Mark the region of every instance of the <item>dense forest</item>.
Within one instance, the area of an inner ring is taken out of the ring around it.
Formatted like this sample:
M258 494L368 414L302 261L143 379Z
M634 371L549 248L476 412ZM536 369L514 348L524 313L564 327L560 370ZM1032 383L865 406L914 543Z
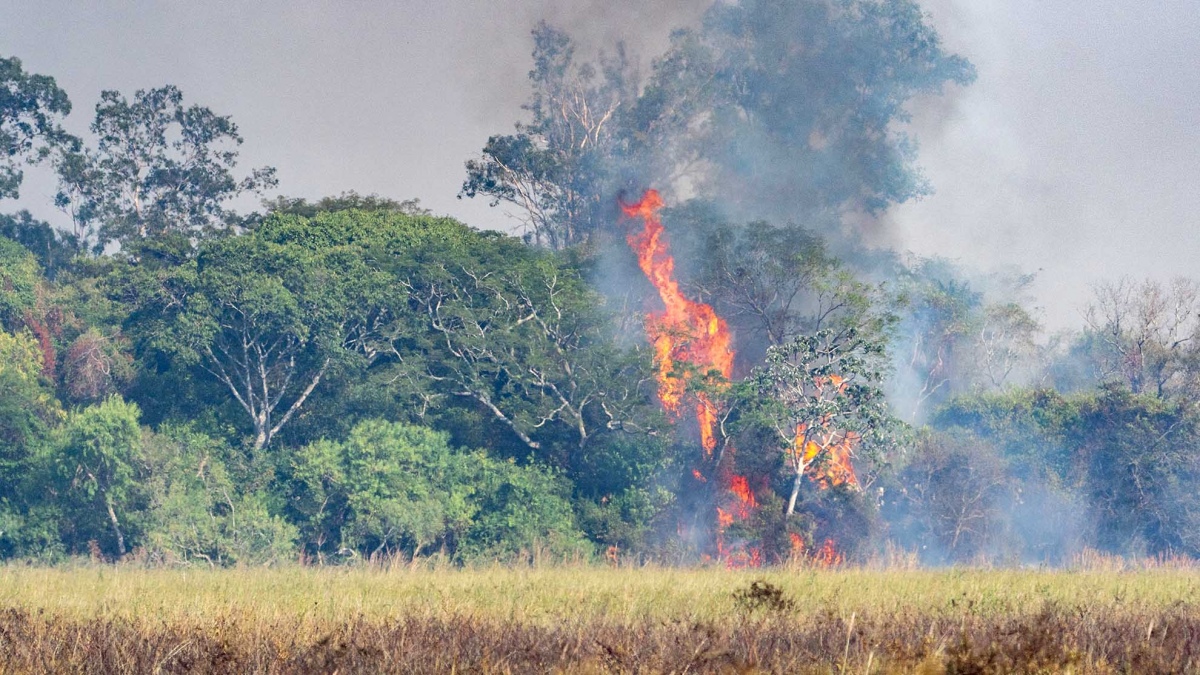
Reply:
M747 0L715 4L700 27L678 31L644 74L620 44L601 54L580 55L570 35L544 23L534 28L528 102L511 133L497 133L466 166L460 198L486 199L524 221L517 235L482 230L425 211L417 201L347 193L315 200L281 197L273 168L239 169L240 131L230 118L188 101L176 86L101 94L85 137L63 130L73 103L50 75L27 72L18 57L0 58L0 199L18 198L27 166L55 172L57 225L24 210L0 218L0 557L53 562L75 557L213 566L441 556L454 562L612 559L757 566L801 557L831 564L910 552L926 563L1063 563L1086 548L1128 555L1200 555L1199 284L1191 280L1099 279L1078 330L1047 334L1020 273L987 274L890 250L878 230L889 207L930 193L905 125L911 104L972 83L972 64L946 51L919 7L910 0ZM253 213L233 210L249 196L262 200Z

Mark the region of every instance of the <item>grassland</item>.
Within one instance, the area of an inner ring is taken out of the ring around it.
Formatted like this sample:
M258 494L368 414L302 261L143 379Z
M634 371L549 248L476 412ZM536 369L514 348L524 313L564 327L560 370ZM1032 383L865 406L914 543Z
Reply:
M45 568L0 567L0 672L462 672L850 672L854 673L1089 672L1200 672L1200 573L1185 568L1130 571L918 570L791 570L753 571L589 568L432 570L407 568L174 570L113 566Z

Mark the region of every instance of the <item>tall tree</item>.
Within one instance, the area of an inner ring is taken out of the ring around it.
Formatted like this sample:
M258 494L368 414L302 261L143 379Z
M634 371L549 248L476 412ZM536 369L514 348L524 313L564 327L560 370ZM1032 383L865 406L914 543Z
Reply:
M1200 383L1200 285L1194 280L1178 277L1165 284L1152 280L1137 282L1129 278L1097 284L1094 288L1094 299L1085 312L1085 318L1092 341L1091 360L1101 380L1123 381L1134 394L1144 392L1159 396L1194 392Z
M909 0L751 0L735 3L715 3L699 29L677 32L669 52L659 60L644 94L625 120L631 150L641 155L665 154L689 184L736 207L740 215L752 218L815 218L828 211L858 210L877 211L928 191L928 186L914 166L915 143L896 126L908 119L907 105L915 96L939 93L947 83L969 83L975 75L968 61L944 51L937 34L916 2Z
M548 454L559 466L600 437L615 433L649 433L655 416L647 405L645 367L639 354L617 348L611 320L601 308L603 298L586 287L578 271L553 256L529 248L509 237L478 235L466 246L431 246L396 270L399 287L407 291L406 322L399 323L389 347L397 356L403 378L431 396L468 401L511 432L529 452Z
M195 259L166 269L138 261L122 270L114 288L119 298L135 308L127 325L143 356L162 353L200 367L226 390L248 419L255 449L263 448L296 415L331 367L353 357L352 340L359 334L374 306L364 295L383 288L363 266L361 249L346 246L322 248L289 239L295 217L278 219L246 235L203 242Z
M799 336L785 344L768 350L766 364L755 372L744 389L749 398L747 419L752 424L764 426L772 432L792 474L791 486L785 513L794 513L804 475L818 477L828 485L855 485L848 461L858 447L877 448L888 442L893 426L880 386L885 360L884 343L851 327L843 330L823 329L811 335ZM815 466L821 469L820 477L809 470Z
M17 198L23 177L22 165L46 159L55 147L70 146L74 139L61 128L61 121L72 109L66 93L57 86L54 78L25 72L21 61L14 57L0 57L0 198Z
M225 204L242 193L257 192L275 185L274 168L262 167L239 179L233 173L243 139L231 119L198 105L184 106L181 90L170 85L150 90L138 90L131 102L117 91L103 91L91 128L97 139L95 147L64 153L58 160L60 188L55 201L74 218L76 237L93 241L100 248L114 240L126 246L140 239L172 233L192 236L235 225L236 216Z
M73 413L58 434L55 462L66 485L65 497L74 507L74 512L68 511L67 529L74 531L78 543L96 538L97 531L88 528L91 523L105 523L110 530L117 556L124 556L128 550L129 532L127 517L131 509L131 501L138 491L142 452L139 422L140 414L136 406L114 396L100 404Z
M494 206L503 202L518 208L517 216L526 223L529 240L556 250L587 242L597 228L616 217L610 186L613 177L613 133L619 108L635 98L634 79L622 47L612 60L603 60L600 68L576 61L575 48L568 35L542 22L534 30L534 67L528 75L533 85L533 96L523 108L531 114L531 122L517 125L516 134L491 136L486 143L480 158L467 161L467 176L459 197L486 196Z

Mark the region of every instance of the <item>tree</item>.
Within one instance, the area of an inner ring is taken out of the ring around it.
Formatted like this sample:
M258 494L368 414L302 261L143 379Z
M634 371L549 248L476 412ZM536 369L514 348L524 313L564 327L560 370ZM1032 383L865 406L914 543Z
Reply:
M899 476L905 510L912 513L917 531L908 533L923 549L935 544L940 555L932 558L939 563L944 560L963 562L977 561L990 550L1001 545L1005 521L1003 509L1009 505L1006 500L1015 499L1017 490L1001 455L992 444L962 429L926 432L919 438L911 458Z
M133 503L139 492L139 482L143 475L141 436L138 407L114 396L99 404L71 414L66 423L56 434L54 461L64 489L63 495L72 507L66 514L65 526L77 543L101 538L97 527L100 522L110 529L116 555L121 558L126 554L129 530L127 517L134 509Z
M369 555L402 553L411 557L441 551L452 556L473 555L510 555L540 539L548 543L557 542L559 552L582 544L561 484L552 475L534 466L524 467L490 458L482 451L469 452L452 449L445 434L421 427L373 420L359 423L344 442L320 441L300 449L293 457L290 478L290 504L304 525L308 548L321 559L330 551Z
M1192 488L1200 467L1193 452L1197 441L1197 415L1192 402L1134 393L1119 383L1108 383L1099 389L1065 397L1053 391L1010 391L956 399L933 418L937 426L965 428L1001 450L1007 473L1015 483L1017 497L1009 508L1012 526L1022 536L1025 556L1063 560L1081 537L1086 545L1115 553L1136 555L1178 553L1192 554L1200 544L1195 534L1200 516L1200 502ZM1054 512L1057 518L1047 522L1043 514Z
M975 75L968 61L945 52L918 4L910 0L803 0L756 0L713 4L700 28L675 33L670 50L660 58L639 102L623 119L628 148L636 156L665 155L674 162L657 179L679 176L703 194L730 204L743 218L796 218L828 222L828 211L875 211L927 192L929 187L914 167L915 143L895 125L908 119L906 106L914 96L939 93L947 83L968 84Z
M975 72L966 59L946 53L918 5L911 0L756 0L712 5L699 29L676 31L669 50L658 58L644 87L619 47L613 59L600 58L598 66L578 62L569 36L542 23L534 32L533 96L525 106L533 121L518 125L516 134L490 137L480 159L469 161L461 197L482 195L517 206L535 241L559 250L588 240L616 219L615 200L622 190L654 186L682 198L698 193L721 204L740 218L790 218L832 231L846 212L877 212L930 190L914 164L916 144L898 126L908 119L907 104L916 96L938 94L946 84L969 84Z
M0 505L21 503L29 493L24 487L32 472L29 462L39 450L50 428L59 421L61 410L42 380L42 353L36 339L26 331L14 334L0 330Z
M434 245L418 250L395 270L397 285L407 293L405 308L394 313L403 320L395 326L387 347L395 356L401 381L410 383L423 395L471 401L504 427L527 449L560 466L570 466L570 457L609 433L651 433L656 417L645 397L648 371L643 355L616 347L611 320L602 309L603 298L587 288L577 270L550 255L529 248L514 239L497 235L476 235L463 245Z
M35 257L26 249L19 244L10 240L0 239L0 287L3 291L0 295L0 323L10 330L17 330L25 326L26 320L37 304L41 273Z
M744 391L750 396L748 420L772 431L793 475L785 515L793 514L804 476L814 465L820 468L818 478L828 486L839 485L854 486L857 482L849 462L856 446L878 447L888 442L892 429L889 410L878 386L883 376L884 347L882 342L865 337L852 327L841 331L825 329L811 335L799 336L785 344L768 350L766 363L752 374Z
M297 529L278 515L269 513L265 495L237 482L227 467L225 459L233 454L231 449L201 434L180 427L166 427L158 433L146 433L143 440L148 471L145 490L149 493L146 516L146 547L151 555L161 560L203 560L210 566L277 563L294 557Z
M936 258L916 261L902 271L897 299L902 317L898 330L897 355L903 365L897 374L899 395L910 400L912 420L920 419L924 411L948 399L955 393L954 388L967 380L970 369L971 340L977 329L977 320L984 302L982 293L974 289L948 261Z
M828 252L824 239L804 227L757 221L737 226L715 217L709 205L693 203L668 212L667 221L679 234L672 237L679 272L687 289L712 306L739 333L738 348L743 362L759 363L767 347L783 345L799 335L810 334L827 327L855 324L864 330L886 331L896 319L890 312L878 310L884 303L883 289L858 280L851 271Z
M431 211L420 206L420 199L408 199L400 201L374 194L363 196L354 191L347 191L335 197L324 197L314 202L310 202L303 198L292 198L280 196L270 200L264 200L263 205L270 214L289 214L312 218L320 214L343 211L390 212L414 216L431 216Z
M15 214L9 215L0 214L0 235L19 244L31 252L48 279L53 281L60 272L70 269L76 257L84 251L78 238L71 234L57 230L47 223L36 219L27 211L23 210Z
M1023 366L1029 366L1038 355L1038 347L1034 337L1041 331L1041 326L1026 309L1016 302L990 303L982 311L974 342L977 367L976 380L986 388L1000 389L1012 384L1014 377L1020 374Z
M1094 543L1099 548L1119 553L1159 555L1173 553L1196 554L1200 549L1200 499L1193 488L1200 475L1200 462L1194 450L1200 441L1200 421L1191 402L1173 402L1147 394L1137 395L1118 386L1108 386L1080 401L1079 414L1064 431L1082 471L1082 481Z
M240 180L233 175L239 153L234 149L244 142L232 120L201 106L184 107L181 90L169 85L156 89L136 91L132 103L117 91L103 91L90 129L97 137L96 147L62 153L57 163L60 186L55 202L73 217L76 238L93 242L99 250L113 240L127 246L141 239L172 233L192 237L237 225L236 215L224 206L228 201L246 192L257 193L276 184L273 167L259 168Z
M556 251L587 242L594 232L616 216L608 187L613 178L613 128L619 107L636 96L623 49L619 47L615 59L603 61L599 70L590 64L576 62L574 45L566 34L542 22L534 30L534 67L529 74L534 94L524 107L533 117L529 124L517 124L517 134L490 136L480 158L466 162L467 176L459 197L488 196L493 207L503 202L516 206L532 241Z
M248 235L207 241L192 262L164 270L141 264L131 264L117 281L118 297L136 308L128 327L143 354L163 353L199 367L223 386L249 420L255 450L265 447L302 407L333 363L350 355L348 341L370 307L360 294L370 283L370 275L361 271L361 261L344 249L313 250L303 245L273 240L274 228L266 227Z
M1200 286L1193 280L1177 277L1166 286L1156 281L1148 280L1138 283L1127 277L1116 281L1097 284L1094 288L1094 300L1084 313L1090 335L1096 342L1090 356L1101 380L1119 379L1135 394L1146 392L1160 397L1193 392L1198 383L1200 347Z
M61 127L61 121L72 109L66 93L57 86L54 78L25 72L20 60L14 57L0 58L0 198L17 198L23 177L22 164L45 160L55 148L70 146L74 140Z

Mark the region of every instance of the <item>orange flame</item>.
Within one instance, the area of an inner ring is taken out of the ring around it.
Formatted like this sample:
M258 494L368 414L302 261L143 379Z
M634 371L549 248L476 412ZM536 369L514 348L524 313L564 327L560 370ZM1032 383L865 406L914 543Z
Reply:
M722 531L732 524L734 522L734 518L733 514L719 507L716 509L717 513L719 529ZM721 545L720 540L718 543L719 549Z
M814 561L819 565L823 567L829 567L840 566L845 562L845 558L843 554L837 550L835 543L832 539L827 539L824 544L814 555Z
M738 505L741 509L743 518L748 516L748 510L757 507L756 499L750 488L748 480L745 476L735 475L731 477L730 492L738 499Z
M638 203L620 205L626 217L643 219L644 227L640 233L631 233L626 240L637 256L639 267L656 290L664 306L664 311L649 314L646 323L648 337L654 349L659 398L668 413L677 419L688 392L689 378L706 375L714 371L727 381L732 376L734 355L731 334L725 321L718 316L710 305L689 299L684 295L674 274L675 262L664 239L665 229L657 213L665 204L657 191L648 189ZM726 547L724 533L737 520L745 520L758 503L746 477L725 472L719 482L734 497L717 510L717 555L731 567L758 566L761 562L761 550L740 544ZM695 413L705 454L711 458L717 443L718 409L707 394L695 393ZM693 468L693 475L699 482L707 482L705 475ZM680 372L680 365L692 366L692 370Z
M797 428L794 452L801 455L803 463L810 478L823 489L843 485L853 487L859 485L851 460L854 447L861 438L856 432L841 432L834 430L809 434L807 442L805 440L805 426L802 422ZM813 462L824 453L826 461L822 466L814 467Z
M791 553L794 558L798 558L804 555L806 548L803 538L798 533L789 533L791 545Z
M645 223L641 233L628 235L627 241L637 254L639 267L657 291L666 310L648 316L647 330L655 351L659 397L668 412L677 416L686 392L688 377L676 374L676 364L690 364L703 374L714 370L727 379L731 377L734 357L728 327L709 305L691 300L684 296L674 275L675 262L663 238L665 230L656 212L665 204L657 191L647 190L640 201L631 205L621 205L626 217L640 217ZM710 455L716 446L717 408L709 398L702 393L696 395L696 415L699 422L702 446Z
M857 432L850 431L844 432L830 428L830 418L825 418L819 421L818 428L806 434L809 426L803 422L797 425L793 450L800 458L804 467L810 467L817 458L824 454L828 458L823 466L814 468L808 475L823 489L843 485L853 487L859 484L851 461L854 447L862 438ZM816 383L819 391L830 385L839 390L844 390L847 385L845 378L835 375L830 375L825 378L817 378Z

